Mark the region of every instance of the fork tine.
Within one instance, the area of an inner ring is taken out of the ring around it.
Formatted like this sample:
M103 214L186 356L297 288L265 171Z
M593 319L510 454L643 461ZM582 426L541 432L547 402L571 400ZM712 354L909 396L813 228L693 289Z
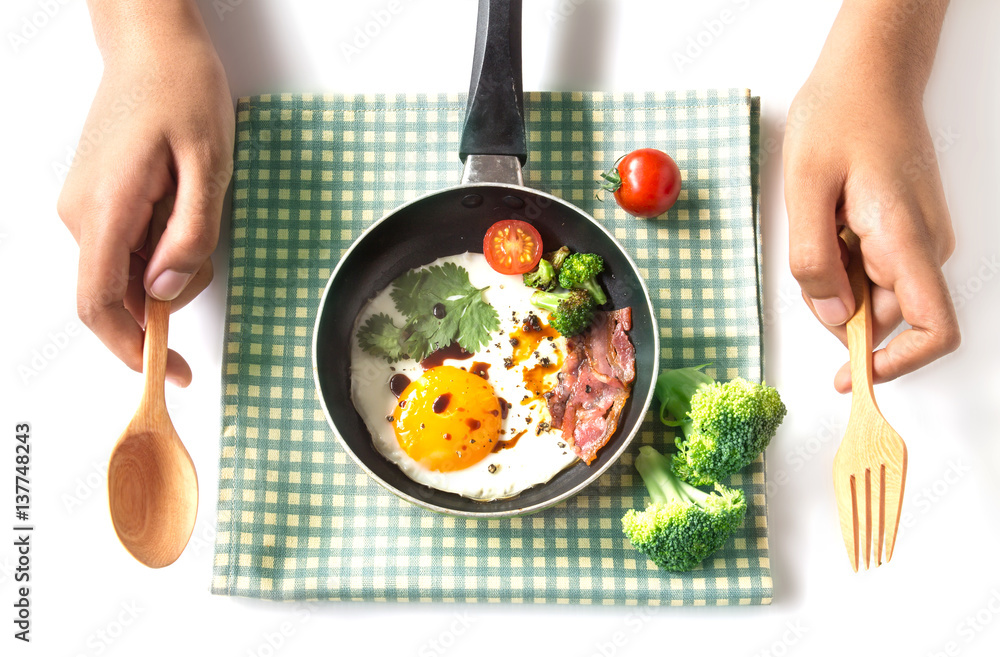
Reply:
M858 517L855 493L855 478L852 474L848 476L834 476L834 484L843 539L853 571L858 572L858 550L859 546L858 533Z
M863 490L859 484L856 484L858 505L858 527L860 535L859 539L864 553L864 565L866 570L869 569L872 538L871 487L871 474L870 469L866 468L864 472L863 485Z
M875 552L875 567L882 565L883 545L885 533L885 511L886 507L885 488L886 467L883 462L875 471L871 473L872 489L871 499L874 518L873 528L874 532L873 537Z
M906 451L904 445L901 463L898 468L890 467L885 468L885 540L886 562L891 559L898 529L899 520L905 485L906 473Z

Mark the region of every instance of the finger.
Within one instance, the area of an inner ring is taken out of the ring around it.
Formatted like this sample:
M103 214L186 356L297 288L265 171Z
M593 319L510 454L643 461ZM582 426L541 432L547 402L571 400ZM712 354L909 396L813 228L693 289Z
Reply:
M143 369L143 349L144 333L139 323L144 316L144 293L137 301L135 292L129 292L130 283L141 292L141 277L135 276L130 282L130 276L141 269L141 258L130 252L128 241L105 229L98 231L84 231L81 235L81 251L78 281L78 313L84 324L89 327L105 346L130 368L140 373ZM190 383L192 376L190 367L178 353L169 351L167 363L167 380L176 385L183 387ZM96 222L98 226L111 226L109 222ZM150 205L147 212L153 212Z
M213 279L214 275L214 268L211 259L207 259L199 270L195 274L183 291L176 299L171 302L171 314L182 308L195 299L200 293L206 289Z
M902 316L898 302L893 291L871 284L871 299L873 330L873 345L878 346L891 334L902 321ZM839 339L846 348L847 344L846 324L839 326L827 326L828 330ZM803 299L815 316L819 319L813 306L812 300L803 293Z
M146 292L143 281L146 261L137 254L132 254L130 269L130 279L124 302L126 308L141 326L144 322ZM170 311L174 313L185 306L202 292L212 282L214 275L214 269L211 259L205 261L202 267L194 276L191 281L178 298L172 301Z
M920 368L958 348L961 338L954 307L941 270L933 265L920 253L915 253L898 267L895 290L903 318L910 324L910 328L903 331L889 342L884 349L876 350L873 355L873 383L879 383L889 381ZM842 367L835 377L834 385L840 392L848 392L851 388L849 367Z
M789 267L805 295L812 301L811 306L819 319L828 326L841 326L853 314L855 305L843 260L843 253L836 220L836 208L842 185L830 178L799 173L792 175L787 169L785 193L789 220Z
M143 284L143 276L147 262L138 253L132 253L130 257L129 282L122 302L132 316L137 325L144 326L145 322L145 300L146 296Z
M130 368L136 371L142 371L142 349L143 333L137 321L125 306L125 298L128 290L132 256L127 236L115 228L118 219L112 210L97 220L85 224L80 236L80 251L77 304L79 317L109 349ZM152 204L137 202L134 208L124 207L123 213L138 212L148 217L152 210Z
M174 385L182 388L187 387L191 382L193 377L191 368L184 358L178 353L172 349L168 349L166 376L167 380Z
M218 192L218 172L213 172L197 158L191 157L179 162L177 196L165 229L149 261L145 275L146 290L157 299L174 300L187 288L213 252L217 243L224 194Z

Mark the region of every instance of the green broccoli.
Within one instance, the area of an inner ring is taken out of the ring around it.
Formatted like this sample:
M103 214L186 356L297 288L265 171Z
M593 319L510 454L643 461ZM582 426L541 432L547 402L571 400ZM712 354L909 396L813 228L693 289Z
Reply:
M549 260L542 258L534 270L523 274L523 281L525 285L545 291L549 291L555 288L557 283L557 277L555 269Z
M575 253L567 256L559 270L559 283L561 287L568 289L583 289L590 293L598 307L607 303L607 296L595 278L604 270L604 262L601 256L594 254L587 254Z
M787 412L776 388L738 378L720 384L699 369L704 366L663 371L656 380L655 392L661 404L660 419L664 424L681 428L684 438L678 442L673 464L675 474L694 485L704 485L719 481L748 465L766 448Z
M594 304L592 298L586 291L574 289L557 292L538 291L531 296L531 303L537 307L550 311L549 321L551 326L564 336L569 337L582 332L589 326L593 318Z
M742 491L716 484L714 493L704 492L676 478L671 471L670 460L650 446L642 446L634 463L649 492L651 503L644 511L628 510L622 519L623 530L633 545L660 567L672 571L684 571L693 569L707 557L721 548L743 521L746 513L746 502Z
M570 249L565 246L561 246L558 250L546 253L542 257L550 262L557 274L561 268L565 260L571 253Z

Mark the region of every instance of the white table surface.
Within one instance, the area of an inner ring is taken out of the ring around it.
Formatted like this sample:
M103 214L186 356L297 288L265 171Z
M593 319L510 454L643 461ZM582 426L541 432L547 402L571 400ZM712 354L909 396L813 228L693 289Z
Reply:
M618 655L677 654L780 655L791 654L996 655L1000 646L1000 465L997 325L1000 282L997 207L1000 172L1000 3L990 0L955 1L949 12L926 103L931 130L954 136L939 157L959 245L946 270L965 338L960 351L907 378L877 388L881 408L910 446L904 526L891 564L857 576L850 571L841 541L830 476L833 455L846 421L849 401L832 390L832 377L847 353L809 314L788 271L780 144L786 108L813 64L840 3L829 0L711 0L699 2L564 0L570 15L557 22L557 0L526 0L524 24L524 88L631 90L745 86L763 98L765 277L767 380L780 388L791 412L768 451L770 546L776 597L771 607L676 609L334 603L309 607L212 596L209 592L217 483L220 370L227 259L224 241L215 257L217 280L171 323L171 342L194 366L193 386L168 392L172 418L198 466L202 495L195 537L180 560L167 570L145 570L123 551L115 537L107 514L104 469L111 446L137 405L142 379L115 360L75 318L76 245L55 214L55 201L102 70L82 0L4 0L2 11L2 196L5 209L0 215L0 299L2 340L0 406L2 442L0 581L3 655L173 655L184 648L197 655L355 654L508 656L515 654ZM233 97L268 91L438 91L467 89L477 3L470 0L406 0L384 31L348 63L340 46L389 1L204 0L201 6L230 75ZM33 426L33 639L29 646L13 640L13 478L14 424L27 420ZM693 63L679 70L671 57L726 8L734 18ZM46 5L54 15L16 50L9 41Z

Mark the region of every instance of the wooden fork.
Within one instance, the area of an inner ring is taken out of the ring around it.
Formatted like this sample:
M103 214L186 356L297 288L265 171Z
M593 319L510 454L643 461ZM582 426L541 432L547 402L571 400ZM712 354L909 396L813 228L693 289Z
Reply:
M843 439L834 459L833 476L843 538L853 569L857 573L862 549L865 569L869 568L872 542L876 552L876 566L881 565L884 541L886 561L891 559L896 538L904 490L907 464L907 450L903 440L883 417L874 398L872 366L872 327L870 283L864 269L859 246L859 238L846 227L841 234L852 256L847 270L856 302L856 311L846 325L852 382L852 403L848 425ZM873 506L877 515L873 520Z

